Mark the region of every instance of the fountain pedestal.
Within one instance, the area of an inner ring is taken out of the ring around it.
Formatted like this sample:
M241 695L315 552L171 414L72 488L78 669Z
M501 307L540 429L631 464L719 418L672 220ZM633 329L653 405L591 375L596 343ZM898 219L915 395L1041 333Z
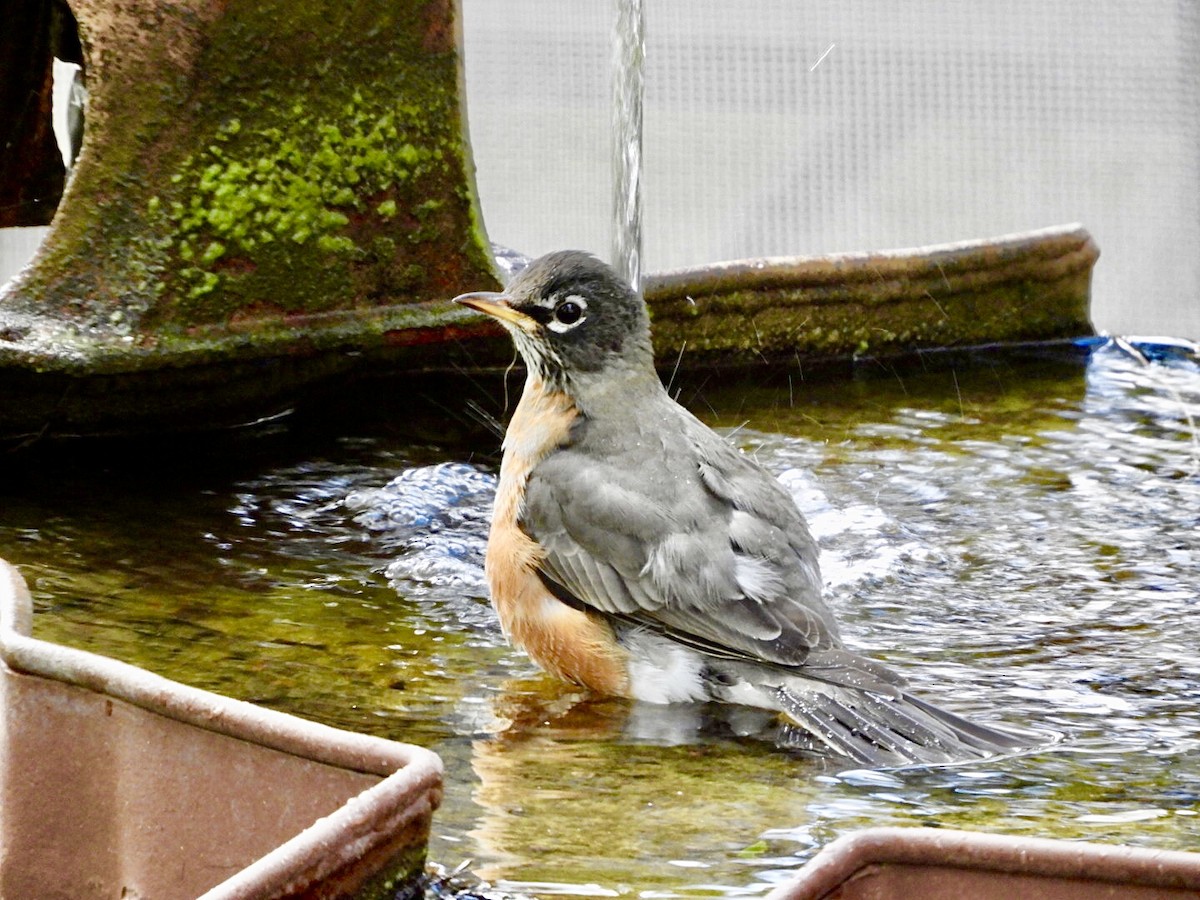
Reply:
M453 0L374 0L350 5L326 0L298 5L287 0L191 0L187 2L79 0L72 5L79 23L88 88L85 143L48 236L32 263L0 292L0 388L7 399L0 414L0 432L11 434L208 426L266 416L307 384L356 366L359 354L390 351L457 334L465 314L443 301L468 286L495 286L496 279L475 204L460 93L458 6Z

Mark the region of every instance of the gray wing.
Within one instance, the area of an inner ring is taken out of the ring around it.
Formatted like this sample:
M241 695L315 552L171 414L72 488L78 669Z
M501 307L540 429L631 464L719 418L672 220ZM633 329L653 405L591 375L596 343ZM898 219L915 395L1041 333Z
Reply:
M574 602L661 632L715 655L785 666L845 666L834 619L822 600L816 547L793 500L772 476L665 397L668 406L640 419L654 422L653 430L630 429L607 433L589 422L571 446L561 449L537 466L528 484L521 524L546 550L545 575Z

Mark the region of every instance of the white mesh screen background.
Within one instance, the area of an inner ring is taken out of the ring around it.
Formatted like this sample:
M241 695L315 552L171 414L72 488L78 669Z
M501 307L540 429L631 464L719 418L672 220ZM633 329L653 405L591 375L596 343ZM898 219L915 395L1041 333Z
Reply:
M983 237L1077 221L1090 229L1102 251L1094 284L1093 317L1098 327L1117 332L1200 337L1200 4L1193 0L874 0L645 0L647 60L643 182L646 272L741 257L884 249ZM612 0L463 0L468 113L484 220L492 240L532 255L569 246L610 255L610 108Z

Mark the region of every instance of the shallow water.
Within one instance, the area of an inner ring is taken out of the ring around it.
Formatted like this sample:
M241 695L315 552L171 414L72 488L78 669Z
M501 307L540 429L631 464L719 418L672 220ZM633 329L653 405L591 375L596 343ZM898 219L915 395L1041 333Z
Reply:
M325 722L431 747L447 764L447 799L437 818L430 857L450 867L470 858L474 871L508 889L540 894L675 896L758 894L787 876L830 839L869 824L918 824L1200 849L1200 452L1200 363L1186 351L1096 345L1088 360L987 361L943 372L863 371L848 381L814 383L793 372L770 385L684 380L680 398L779 476L804 508L823 548L822 567L849 643L904 670L919 693L973 717L1061 731L1061 743L1027 755L957 768L867 772L787 753L765 740L738 736L711 709L649 708L582 695L543 677L503 640L483 596L482 557L496 462L493 436L453 446L414 442L386 427L348 428L342 437L252 437L215 455L34 466L0 488L0 555L21 566L36 595L35 635L123 659L176 679Z

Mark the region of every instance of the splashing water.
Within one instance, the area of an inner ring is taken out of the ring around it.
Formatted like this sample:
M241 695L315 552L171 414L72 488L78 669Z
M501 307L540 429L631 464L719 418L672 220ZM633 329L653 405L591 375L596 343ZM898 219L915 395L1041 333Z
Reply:
M479 464L465 451L408 444L382 432L202 471L36 472L0 495L0 555L21 566L35 592L37 636L111 655L182 681L332 724L429 746L447 763L447 796L437 815L430 857L452 867L464 858L498 887L541 895L760 896L833 838L869 824L918 824L1193 849L1200 844L1200 655L1196 642L1200 572L1200 479L1195 470L1194 423L1200 419L1200 362L1189 348L1097 342L1084 365L1074 360L853 379L828 385L715 384L691 405L780 478L802 507L820 544L828 594L849 644L903 671L918 694L974 718L1063 731L1067 739L1049 751L955 768L868 772L793 756L754 736L757 722L686 707L664 709L593 697L547 678L508 646L487 603L481 569L496 463Z

